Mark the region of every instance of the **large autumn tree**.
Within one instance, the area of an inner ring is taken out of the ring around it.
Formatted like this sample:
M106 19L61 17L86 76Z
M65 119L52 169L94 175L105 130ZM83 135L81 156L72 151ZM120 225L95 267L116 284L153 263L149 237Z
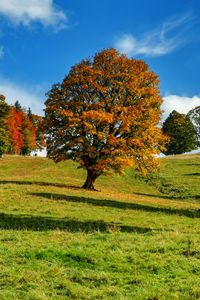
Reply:
M168 136L170 141L169 142L166 148L165 153L167 155L176 154L180 154L196 149L197 145L197 137L195 129L191 121L187 115L181 114L174 110L173 110L163 124L163 132Z
M160 96L158 84L159 84L158 76L151 71L144 61L127 58L125 55L121 55L114 49L108 49L96 54L93 58L84 60L72 67L68 75L64 78L63 82L53 85L52 89L48 92L48 98L46 102L45 117L45 123L47 138L47 155L56 162L71 159L79 163L79 165L87 170L87 179L82 188L93 189L96 178L112 169L120 174L125 166L135 165L138 170L144 174L155 170L158 164L158 160L155 155L159 152L164 140L161 130L157 126L159 122L161 114L160 108L162 101Z

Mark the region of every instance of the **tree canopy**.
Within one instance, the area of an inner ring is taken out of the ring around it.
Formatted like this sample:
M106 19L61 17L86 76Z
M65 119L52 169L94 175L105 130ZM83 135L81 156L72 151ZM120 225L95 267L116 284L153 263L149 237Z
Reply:
M0 126L2 127L4 125L5 119L7 115L9 110L9 106L6 102L5 100L5 96L1 95L0 96Z
M102 174L106 173L111 169L121 174L124 167L134 165L143 174L154 171L157 167L159 161L155 156L160 150L165 139L161 131L157 126L160 121L162 100L159 91L159 77L152 72L144 61L127 58L125 55L121 55L114 49L108 49L96 54L93 58L84 60L72 67L69 73L62 82L54 85L47 95L45 114L45 125L47 137L47 155L56 162L71 159L79 163L79 165L87 170L87 178L83 188L93 189L95 179Z
M200 106L199 106L195 107L196 108L190 110L187 115L190 119L194 126L197 136L197 145L200 146Z
M166 148L165 153L166 155L175 154L179 154L190 151L196 149L197 145L197 138L195 129L193 125L188 116L181 114L174 110L173 110L163 124L163 130L164 134L168 135L170 141L169 142Z
M5 97L2 95L0 95L0 158L1 158L3 154L9 150L9 147L10 145L8 132L6 126L6 119L9 109L9 107L5 100Z

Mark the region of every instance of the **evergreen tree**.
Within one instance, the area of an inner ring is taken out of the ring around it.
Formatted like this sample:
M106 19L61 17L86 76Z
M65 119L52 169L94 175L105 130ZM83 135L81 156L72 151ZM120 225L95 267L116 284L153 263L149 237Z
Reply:
M30 120L33 122L33 116L30 106L27 111L27 114Z
M197 145L197 138L195 129L193 125L188 116L181 114L174 110L173 110L163 124L163 133L167 135L169 138L169 142L164 153L167 155L174 154L179 154L190 151L196 149Z
M22 107L18 100L14 103L14 107L15 107L17 111L22 111Z

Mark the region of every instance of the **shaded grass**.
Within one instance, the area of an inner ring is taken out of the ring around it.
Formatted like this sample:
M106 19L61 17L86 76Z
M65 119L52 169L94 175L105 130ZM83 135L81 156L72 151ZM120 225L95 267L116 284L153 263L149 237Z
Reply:
M58 230L62 230L72 232L83 232L87 233L100 232L110 232L115 231L125 232L144 233L152 232L152 228L148 228L124 225L112 222L108 223L101 220L95 220L83 221L72 219L59 219L43 217L44 216L16 215L6 214L2 213L0 216L0 229L15 230L31 230L35 231Z
M52 200L63 200L71 202L78 202L91 204L95 206L100 206L104 207L104 206L122 209L140 210L150 212L160 212L166 214L187 216L188 217L195 218L199 218L200 216L200 209L187 210L183 209L175 209L163 207L154 206L146 205L135 203L130 203L122 202L114 200L97 199L81 197L71 196L67 196L62 194L44 193L31 193L32 197L33 196L43 197Z
M70 185L58 183L43 182L37 181L26 181L10 180L2 180L1 179L0 184L9 184L26 185L31 185L46 186L44 187L49 186L63 188L77 189L81 189L81 187Z

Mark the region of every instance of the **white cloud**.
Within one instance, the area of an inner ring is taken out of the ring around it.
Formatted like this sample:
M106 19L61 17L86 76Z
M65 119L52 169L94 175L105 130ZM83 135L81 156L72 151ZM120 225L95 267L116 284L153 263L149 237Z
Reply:
M187 97L183 96L173 95L169 95L164 97L163 98L164 102L163 103L162 108L164 111L163 115L163 119L167 119L165 118L174 110L178 111L180 113L187 114L189 111L190 110L200 105L200 96Z
M44 98L40 95L42 94L40 89L37 90L37 87L25 87L19 84L8 81L4 79L0 78L0 94L3 94L6 98L6 102L10 104L13 104L18 100L22 106L26 108L30 107L33 113L37 114L42 115L44 114L43 110L44 106Z
M158 28L152 31L145 33L145 35L141 37L136 37L131 34L124 34L116 40L115 47L121 52L128 55L137 55L156 56L160 56L165 55L172 52L177 48L184 44L186 41L185 36L187 31L191 25L194 17L190 15L186 15L182 16L177 17L179 18L174 18L164 23Z
M7 18L13 23L17 25L22 24L28 26L33 22L37 22L41 23L45 26L52 26L56 27L56 31L64 26L66 26L67 18L66 14L62 11L56 8L52 0L5 0L7 1L0 0L0 14Z

